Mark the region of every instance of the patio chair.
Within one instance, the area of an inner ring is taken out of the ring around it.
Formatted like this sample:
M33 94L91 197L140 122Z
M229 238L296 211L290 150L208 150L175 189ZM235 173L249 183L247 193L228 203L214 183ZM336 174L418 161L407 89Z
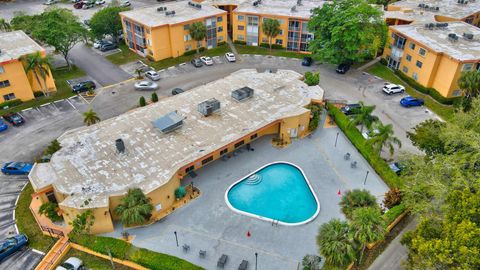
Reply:
M200 250L199 253L199 257L201 258L205 258L206 256L206 250Z
M351 164L351 168L356 168L357 166L357 161L353 161Z
M219 259L217 263L217 267L222 268L224 268L225 264L226 264L228 259L228 255L222 254L222 255Z
M242 260L241 264L239 265L238 270L247 270L248 266L248 261L246 260Z
M189 245L185 244L183 246L183 250L185 253L189 251L190 247Z
M349 160L351 155L351 154L347 152L344 156L344 158L345 160Z

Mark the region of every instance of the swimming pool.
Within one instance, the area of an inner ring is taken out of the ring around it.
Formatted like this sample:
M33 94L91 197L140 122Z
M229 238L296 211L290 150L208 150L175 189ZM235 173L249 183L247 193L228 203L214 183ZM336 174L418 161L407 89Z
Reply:
M320 210L320 206L317 198L304 172L297 165L281 161L267 164L232 184L227 190L225 194L225 200L230 209L238 213L268 221L291 226L304 224L309 222L317 216Z

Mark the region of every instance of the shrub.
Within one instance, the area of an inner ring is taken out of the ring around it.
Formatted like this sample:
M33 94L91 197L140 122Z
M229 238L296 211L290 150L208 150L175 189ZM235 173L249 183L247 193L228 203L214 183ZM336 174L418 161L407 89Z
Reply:
M302 260L302 269L305 270L319 270L321 269L320 264L322 259L321 258L321 257L317 255L313 255L309 254L310 255L305 255Z
M384 198L383 203L386 208L390 209L395 206L400 204L401 203L402 195L400 189L396 188L393 188L389 190L389 191L385 193L385 197Z
M381 58L379 62L383 65L385 65L385 67L388 63L386 59L385 58Z
M283 49L283 46L282 45L274 44L272 42L272 49ZM262 43L261 42L260 47L269 48L270 48L270 47L269 43Z
M156 92L153 92L151 96L151 101L154 102L158 102L159 98L158 100L158 94L157 96Z
M58 212L58 204L57 204L49 201L42 204L39 209L39 214L44 215L49 218L52 222L61 221L62 219L62 217L58 215L57 210Z
M56 152L61 149L61 146L59 142L55 139L49 144L45 150L45 154L53 155Z
M206 50L206 48L204 47L200 47L199 50L199 52L202 52Z
M44 93L41 91L36 91L33 93L35 98L44 96Z
M175 191L175 196L177 199L181 199L182 198L186 195L186 191L184 187L182 186L178 187Z
M90 235L86 235L74 234L70 233L69 236L70 240L73 242L86 247L94 251L104 254L108 255L108 251L109 249L113 257L120 259L128 259L128 252L133 246L129 243L118 239L107 237Z
M0 109L5 109L6 107L10 108L22 104L22 101L19 99L16 99L12 100L6 101L2 103L0 103Z
M399 204L391 208L386 212L384 213L383 217L386 222L388 225L390 224L399 216L406 210L406 206L402 204Z
M306 72L304 76L304 81L307 85L311 86L318 85L319 83L319 73L317 72L314 73L310 72Z
M141 107L146 106L146 101L144 97L142 95L139 99L139 106Z
M350 190L345 193L342 197L340 203L341 209L347 218L351 219L353 213L357 208L368 207L376 207L377 205L375 197L367 190L353 189L355 190Z
M193 55L196 53L196 50L189 50L191 51L187 51L182 55L186 56Z
M306 107L311 110L312 116L309 123L309 131L311 131L315 130L318 126L320 121L320 117L322 110L321 106L317 104L312 104Z
M226 44L226 42L224 41L220 41L222 42L218 42L217 45L218 46L222 46Z
M244 41L235 40L233 43L235 44L242 45L246 45L246 42Z

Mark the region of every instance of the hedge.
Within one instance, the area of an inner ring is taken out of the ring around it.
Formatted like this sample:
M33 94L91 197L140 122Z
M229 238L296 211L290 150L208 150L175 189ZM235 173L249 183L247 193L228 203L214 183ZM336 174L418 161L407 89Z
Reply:
M332 104L328 104L328 110L330 115L332 116L339 127L345 134L361 154L390 188L399 187L403 186L399 178L391 169L388 165L380 156L367 142L358 129L354 126L349 126L350 119L344 114L336 107Z
M125 241L118 239L107 237L91 235L79 235L70 233L69 237L70 241L78 244L102 254L108 255L108 250L110 250L112 256L119 259L131 261L150 269L157 270L155 269L164 270L174 270L178 269L187 270L193 270L202 269L202 268L182 259L172 256L137 247Z
M235 44L242 45L246 45L246 42L244 41L235 40L233 43Z
M7 101L6 101L2 103L0 103L0 108L3 109L8 106L8 108L9 108L20 105L23 102L19 99L15 99Z
M193 55L196 53L196 50L189 50L191 51L187 51L182 55L186 56Z
M285 48L281 45L276 44L272 44L272 49L283 49ZM261 43L260 46L266 48L270 48L270 47L269 43Z
M384 213L383 217L388 225L389 224L390 224L399 216L406 210L406 206L404 204L400 204L393 207L386 212Z
M222 42L218 42L217 45L218 46L222 46L227 43L224 41L220 41Z

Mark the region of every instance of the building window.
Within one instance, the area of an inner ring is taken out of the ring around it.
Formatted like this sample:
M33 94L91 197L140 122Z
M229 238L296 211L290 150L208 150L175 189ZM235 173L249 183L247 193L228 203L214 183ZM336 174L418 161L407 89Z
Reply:
M472 70L473 66L473 64L471 63L466 63L468 64L464 64L462 70L463 71L467 71Z
M238 30L243 31L244 30L244 26L239 25L237 28Z
M228 148L226 148L220 151L220 156L221 156L227 153L228 152Z
M412 58L411 55L407 54L406 56L406 60L410 62Z
M403 66L402 71L407 74L408 74L408 68L405 66Z
M185 172L188 173L194 170L194 165L191 166L185 169Z
M233 146L236 148L237 148L243 145L244 143L243 139L242 141L238 142Z
M244 35L237 35L237 40L242 41L244 41Z
M4 66L0 66L0 74L4 73L5 71L3 67Z
M213 156L211 156L203 160L202 161L202 165L204 165L212 161L213 160Z
M185 24L187 25L184 25L184 30L189 30L190 25L189 24Z
M418 74L414 72L412 75L412 77L414 80L418 80Z
M457 97L461 95L462 91L460 90L454 90L452 94L452 96L453 96Z
M251 141L252 140L256 139L258 136L258 134L256 133L250 136Z
M223 31L223 27L219 26L217 29L218 32L222 32Z
M276 39L275 44L280 45L284 44L283 43L283 40L281 39Z
M217 22L222 22L223 21L223 17L217 17Z
M10 93L8 94L3 96L3 97L5 101L12 100L16 98L14 93Z
M426 54L426 50L422 48L419 49L419 53L421 56L425 56Z
M281 35L279 36L283 35L283 30L280 30L278 35Z
M416 66L419 68L422 68L423 63L422 62L417 60L416 62Z
M188 34L186 35L184 35L184 40L185 42L191 40L191 36Z
M192 49L192 45L190 44L185 46L185 51L191 51Z
M268 38L264 37L262 39L263 44L264 43L268 43Z
M416 45L414 43L410 43L410 45L409 46L411 50L415 50Z
M242 15L238 15L237 19L238 17L238 21L244 21L244 16Z
M10 84L9 80L4 80L6 81L0 81L0 88L4 88L10 86Z

